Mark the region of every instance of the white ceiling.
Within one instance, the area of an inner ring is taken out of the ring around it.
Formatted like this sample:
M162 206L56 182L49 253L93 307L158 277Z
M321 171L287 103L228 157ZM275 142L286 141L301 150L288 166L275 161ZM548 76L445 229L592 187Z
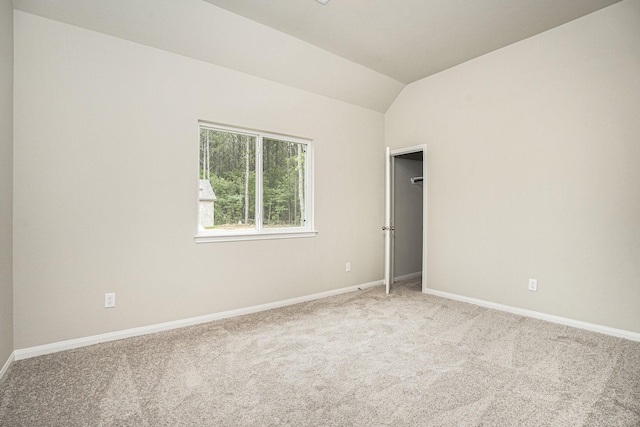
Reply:
M567 22L620 1L612 0L331 0L325 5L313 0L12 0L15 9L196 59L384 113L407 84Z
M487 53L558 26L615 3L620 0L378 0L330 0L325 6L314 0L204 0L210 3L278 30L407 84Z

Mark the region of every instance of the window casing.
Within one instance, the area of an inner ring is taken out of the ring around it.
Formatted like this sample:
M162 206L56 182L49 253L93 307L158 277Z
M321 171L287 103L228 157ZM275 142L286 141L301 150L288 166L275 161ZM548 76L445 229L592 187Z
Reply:
M313 227L313 157L311 140L265 132L242 129L199 122L198 217L196 239L197 243L224 241L308 237L315 236L316 232Z

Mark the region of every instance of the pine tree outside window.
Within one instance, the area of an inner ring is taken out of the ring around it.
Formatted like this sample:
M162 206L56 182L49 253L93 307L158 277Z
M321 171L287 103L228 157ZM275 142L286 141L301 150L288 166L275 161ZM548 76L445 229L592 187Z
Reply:
M312 222L313 206L311 178L312 174L312 153L310 140L294 137L200 123L199 142L199 198L197 242L303 237L311 237L315 235Z

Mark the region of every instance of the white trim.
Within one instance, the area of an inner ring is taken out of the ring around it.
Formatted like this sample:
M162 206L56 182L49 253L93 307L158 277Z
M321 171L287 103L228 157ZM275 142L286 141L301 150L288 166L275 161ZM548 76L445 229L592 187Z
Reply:
M407 147L391 150L390 154L395 157L396 156L418 152L426 152L426 144L420 144L422 145L417 145L409 147Z
M412 273L394 277L394 282L399 281L412 279L417 278L422 276L422 272L420 271L418 272Z
M640 342L640 333L618 329L562 317L530 310L515 307L491 302L449 293L431 289L428 289L422 292L436 296L468 303L484 307L537 319L604 334L612 336Z
M8 359L0 371L0 379L2 379L5 374L8 370L13 361L16 360L15 351L11 353Z
M224 242L233 241L267 240L278 239L303 238L315 237L318 232L314 230L306 230L302 229L299 231L266 231L258 232L254 231L250 233L236 234L201 234L194 237L196 243Z
M428 289L427 278L428 266L427 262L428 248L428 241L427 237L428 229L428 163L427 144L420 145L423 149L423 168L422 172L423 180L423 204L422 208L423 212L423 222L422 267L422 291Z
M308 143L313 141L313 138L283 133L276 133L260 129L256 129L233 125L231 125L215 122L203 120L198 120L199 126L214 130L221 130L227 132L236 133L244 135L256 137L260 135L266 136L267 138L281 140L283 137L292 142L301 143Z
M112 341L190 326L227 318L264 311L268 310L301 303L382 285L383 280L371 282L294 298L248 307L201 316L146 326L75 339L27 348L14 350L15 360L20 360L71 349Z

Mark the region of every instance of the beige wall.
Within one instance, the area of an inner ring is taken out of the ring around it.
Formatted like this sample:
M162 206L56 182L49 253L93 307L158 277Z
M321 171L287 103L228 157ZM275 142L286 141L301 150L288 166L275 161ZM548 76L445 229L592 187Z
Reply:
M0 363L12 351L12 308L16 349L255 305L381 279L383 141L395 148L429 144L428 284L431 288L640 333L640 284L640 194L636 189L640 178L640 124L640 1L627 0L599 12L408 86L386 115L220 67L16 11L14 136L11 142L11 96L2 98L0 159L15 158L2 169L2 257ZM195 245L198 119L313 138L315 147L316 238ZM11 2L1 2L2 35L10 36ZM11 91L12 67L2 60L0 89ZM117 308L104 310L103 293L117 292ZM10 37L1 37L1 58L10 57ZM528 277L540 280L537 294L525 290ZM11 232L13 238L13 308L11 293ZM353 265L350 274L343 271L347 260ZM149 204L158 207L149 220Z
M12 192L13 174L12 158L13 148L13 12L11 0L0 0L0 370L13 352L13 311L12 256L12 216L13 196Z
M15 331L16 349L256 305L382 279L382 211L384 118L382 114L185 57L16 11L15 33L15 108L14 241ZM315 216L318 234L315 238L207 244L196 244L198 119L312 138L315 146ZM117 308L103 309L104 292L116 292ZM347 260L353 265L350 274L344 271ZM150 219L148 205L156 207Z
M411 184L410 178L422 176L422 162L404 159L399 156L395 158L394 177L394 274L395 277L422 272L422 263L423 189L423 184Z
M428 143L428 286L433 289L640 333L640 119L640 0L626 0L583 18L409 85L386 114L386 140L393 148ZM538 293L527 291L528 278L538 278Z

